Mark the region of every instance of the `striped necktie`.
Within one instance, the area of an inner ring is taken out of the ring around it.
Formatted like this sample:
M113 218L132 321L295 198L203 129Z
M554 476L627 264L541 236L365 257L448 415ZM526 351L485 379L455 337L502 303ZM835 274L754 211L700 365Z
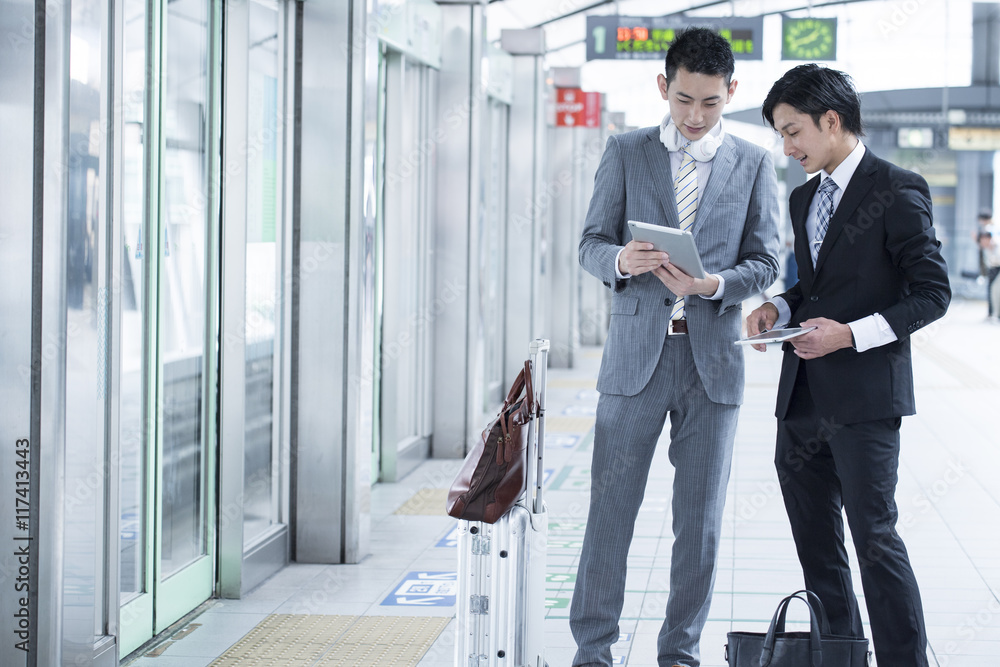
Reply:
M674 179L674 188L681 231L690 232L693 226L698 206L698 188L696 163L691 154L687 150L691 142L687 142L682 149L682 157L681 164ZM675 301L671 314L671 320L684 319L684 298L680 297Z
M823 180L818 189L819 199L817 211L817 226L811 248L811 255L814 267L815 267L820 249L828 229L834 211L833 196L838 187L836 183L830 176Z

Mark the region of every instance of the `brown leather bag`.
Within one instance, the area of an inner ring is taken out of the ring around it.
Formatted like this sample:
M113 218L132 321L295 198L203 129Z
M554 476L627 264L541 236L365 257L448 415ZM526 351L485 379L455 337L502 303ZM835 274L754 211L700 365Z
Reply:
M535 416L536 410L532 385L530 360L526 362L513 384L498 415L483 432L479 440L467 457L448 494L447 511L450 516L465 520L495 523L515 504L525 489L526 481L525 472L528 424Z

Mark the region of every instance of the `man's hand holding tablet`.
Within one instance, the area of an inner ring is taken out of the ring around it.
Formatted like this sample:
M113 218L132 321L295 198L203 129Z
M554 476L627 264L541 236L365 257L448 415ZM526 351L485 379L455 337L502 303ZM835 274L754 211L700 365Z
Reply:
M776 306L770 302L766 302L751 313L746 319L747 333L748 339L765 332L772 330L779 316L779 313ZM751 345L755 350L763 352L766 351L766 343L756 343Z
M758 334L734 341L735 344L751 345L756 349L760 349L767 344L783 342L816 330L816 325L811 327L789 328L765 331Z

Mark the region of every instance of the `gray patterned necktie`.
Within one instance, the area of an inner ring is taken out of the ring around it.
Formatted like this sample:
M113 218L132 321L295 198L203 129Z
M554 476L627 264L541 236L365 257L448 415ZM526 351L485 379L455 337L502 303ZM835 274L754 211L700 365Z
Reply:
M692 142L688 141L682 148L682 157L681 164L674 179L675 198L677 203L678 215L681 230L690 232L693 227L697 212L699 195L696 165L694 157L687 151ZM675 302L671 311L671 320L684 319L684 297L679 297Z
M834 194L838 187L835 181L832 178L828 177L823 180L818 189L819 200L817 212L817 225L811 248L811 254L814 267L815 266L822 243L828 230L834 209L833 198Z

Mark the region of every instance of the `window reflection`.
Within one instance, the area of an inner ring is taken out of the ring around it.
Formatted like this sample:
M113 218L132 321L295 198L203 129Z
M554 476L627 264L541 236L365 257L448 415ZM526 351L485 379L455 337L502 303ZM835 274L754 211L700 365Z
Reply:
M144 151L146 3L142 0L126 0L124 5L125 19L123 54L123 93L119 110L123 124L121 178L122 205L121 226L124 245L119 280L121 305L120 390L119 394L120 504L120 562L121 601L123 605L145 590L145 537L146 439L143 416L143 390L145 382L145 367L143 363L143 333L146 327L143 231L144 219Z
M496 100L490 100L487 116L490 128L489 136L491 143L488 160L488 169L483 172L484 183L481 191L488 200L481 203L483 214L481 218L480 239L480 304L484 338L484 357L483 376L484 386L482 412L491 414L503 400L504 306L504 231L506 216L507 152L508 106Z
M278 231L280 227L280 200L278 184L280 135L278 118L279 16L275 7L251 2L249 8L248 136L246 143L247 194L246 265L246 371L244 465L244 543L248 545L267 533L271 526L278 522L276 496L276 471L274 445L275 343L279 297L278 288Z
M69 29L69 73L64 162L51 168L64 169L65 185L65 312L65 337L62 351L65 355L65 427L64 512L62 601L65 609L61 638L66 659L73 661L78 643L91 641L104 630L105 588L102 567L106 554L104 409L105 405L108 297L101 274L104 268L105 216L104 177L100 157L107 146L101 120L101 98L104 85L101 51L102 38L99 3L92 0L81 0L74 4ZM91 591L91 596L74 595L78 591Z
M165 152L163 162L162 236L159 240L162 259L159 289L159 340L162 369L162 502L161 575L166 578L205 553L203 407L202 376L205 363L206 265L206 244L209 196L206 151L208 76L208 0L177 0L168 4L164 41L165 55L164 118Z

